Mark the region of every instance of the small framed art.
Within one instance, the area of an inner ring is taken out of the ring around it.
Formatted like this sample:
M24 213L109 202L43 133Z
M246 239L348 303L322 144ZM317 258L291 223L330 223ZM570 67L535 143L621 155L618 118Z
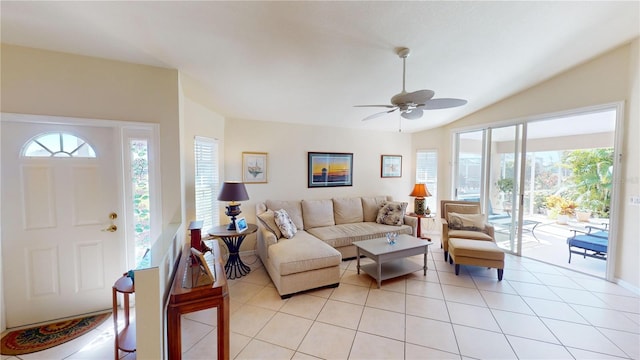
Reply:
M402 177L402 155L381 155L381 177L385 178Z
M188 268L191 276L187 277L185 284L187 288L191 288L201 286L213 284L215 281L215 274L208 265L203 253L196 249L196 248L191 247L192 263L193 265Z
M268 183L268 178L267 176L268 172L267 153L259 152L242 152L242 160L243 182L246 183Z
M325 187L352 186L353 174L353 153L332 153L308 152L308 188Z
M248 229L248 225L246 220L244 217L240 217L236 219L236 231L239 233L241 233L247 230Z

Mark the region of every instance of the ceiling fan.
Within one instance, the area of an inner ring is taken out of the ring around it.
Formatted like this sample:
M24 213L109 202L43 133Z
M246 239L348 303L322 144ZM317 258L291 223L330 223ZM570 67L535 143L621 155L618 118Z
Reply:
M362 121L370 120L399 110L402 117L406 119L412 120L421 118L423 114L423 110L431 110L449 108L465 105L467 101L462 99L448 98L439 98L433 99L434 91L430 90L420 90L412 92L406 92L405 87L406 59L410 54L410 49L406 48L400 48L396 50L398 55L403 61L403 74L402 91L392 97L390 105L357 105L354 107L382 107L390 109L366 117Z

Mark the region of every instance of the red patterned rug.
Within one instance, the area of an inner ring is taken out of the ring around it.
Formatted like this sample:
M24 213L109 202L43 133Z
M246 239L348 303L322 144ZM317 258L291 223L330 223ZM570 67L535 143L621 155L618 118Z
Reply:
M31 353L44 350L61 344L74 339L90 331L98 326L112 314L110 313L90 316L62 321L50 324L19 330L12 331L6 334L1 340L1 349L0 353L3 355L19 355Z

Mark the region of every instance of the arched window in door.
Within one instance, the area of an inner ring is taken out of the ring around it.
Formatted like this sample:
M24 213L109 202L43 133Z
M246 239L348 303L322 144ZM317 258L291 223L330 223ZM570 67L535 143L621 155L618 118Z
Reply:
M96 153L92 146L82 139L77 136L68 133L60 132L52 132L39 135L32 139L23 147L22 156L27 157L64 157L87 158L96 158Z

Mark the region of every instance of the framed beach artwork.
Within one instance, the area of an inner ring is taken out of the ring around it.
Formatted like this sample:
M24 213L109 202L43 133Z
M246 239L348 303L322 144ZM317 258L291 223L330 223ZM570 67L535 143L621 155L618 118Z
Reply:
M402 155L381 155L381 177L385 178L402 177Z
M242 152L242 163L243 183L268 183L268 166L267 159L268 153L258 152Z
M352 186L353 174L353 153L335 153L313 152L308 152L308 188L325 187Z

